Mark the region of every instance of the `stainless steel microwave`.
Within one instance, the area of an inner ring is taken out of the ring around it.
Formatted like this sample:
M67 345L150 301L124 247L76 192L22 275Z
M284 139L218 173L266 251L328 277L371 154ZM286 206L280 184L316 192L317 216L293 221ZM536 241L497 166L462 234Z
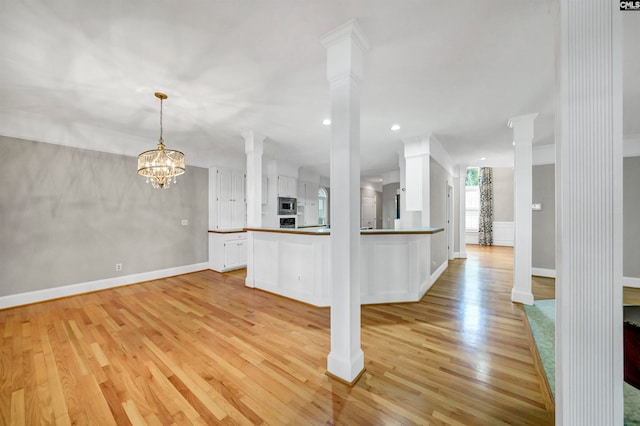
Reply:
M297 215L297 203L296 198L282 197L278 197L278 215Z

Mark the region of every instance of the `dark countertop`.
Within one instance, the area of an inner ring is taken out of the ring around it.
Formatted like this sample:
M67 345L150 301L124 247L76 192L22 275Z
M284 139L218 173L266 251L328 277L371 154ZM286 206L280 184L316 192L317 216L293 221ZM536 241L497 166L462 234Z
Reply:
M444 228L426 227L421 228L399 229L361 229L361 235L392 235L415 234L433 234L444 231ZM304 228L293 229L281 228L245 228L246 231L262 232L281 233L305 235L330 235L330 228L324 227L306 227Z

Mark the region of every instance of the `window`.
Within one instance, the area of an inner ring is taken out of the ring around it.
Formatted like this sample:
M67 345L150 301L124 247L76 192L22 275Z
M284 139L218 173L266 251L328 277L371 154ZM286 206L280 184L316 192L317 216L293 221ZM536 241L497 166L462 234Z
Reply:
M327 225L327 191L323 188L319 188L318 193L318 223L321 225Z
M465 226L467 232L478 232L479 226L480 200L478 177L479 168L468 168L467 171L466 181L465 206Z

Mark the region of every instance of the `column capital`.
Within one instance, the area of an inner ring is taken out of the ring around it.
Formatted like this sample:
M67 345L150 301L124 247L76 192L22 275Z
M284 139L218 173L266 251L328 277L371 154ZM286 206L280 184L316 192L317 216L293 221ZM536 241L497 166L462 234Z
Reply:
M370 47L369 42L362 29L356 20L351 20L321 37L320 40L322 44L327 50L327 78L331 82L347 76L354 77L358 80L362 80L363 68L363 55Z
M404 150L403 154L404 158L409 158L422 156L430 154L430 141L429 137L421 136L406 139L402 141L404 145Z
M252 152L255 152L261 155L263 151L263 142L268 137L262 134L252 131L241 132L241 136L245 139L245 153L248 154Z
M458 164L457 167L458 173L458 177L464 179L466 179L466 172L468 165L466 164Z
M361 50L366 51L370 49L370 44L361 27L355 19L353 19L327 33L320 38L322 45L328 49L345 40L350 39L357 43Z
M533 113L529 114L511 117L508 121L508 126L514 130L514 140L523 141L532 141L534 134L534 122L537 117L540 113Z

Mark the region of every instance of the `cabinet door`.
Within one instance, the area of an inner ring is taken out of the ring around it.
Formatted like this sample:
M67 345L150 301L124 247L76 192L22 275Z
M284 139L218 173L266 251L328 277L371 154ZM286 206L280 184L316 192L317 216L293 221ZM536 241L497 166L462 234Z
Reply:
M232 174L231 219L231 228L243 228L246 224L246 210L245 187L245 175L240 173L234 173Z
M305 210L305 225L314 225L318 224L319 215L318 208L318 186L314 184L306 184L306 192L307 204Z
M297 198L297 179L289 176L288 181L289 197Z
M217 179L217 193L218 215L217 229L226 229L231 228L232 222L232 173L227 170L218 170Z
M231 194L232 188L232 172L228 170L218 170L218 198L226 201L232 198Z
M231 241L225 243L225 260L224 267L226 268L235 267L239 262L239 247L237 241Z
M246 226L246 203L243 201L236 201L232 203L231 218L231 228L242 228Z
M232 192L231 198L235 201L245 201L245 175L240 173L232 173L231 180L232 178L231 190L231 194Z
M268 188L268 181L269 183L268 177L264 176L262 178L262 205L268 204L268 197L269 193Z
M303 182L298 182L297 187L297 205L300 206L305 206L306 202L306 198L305 194L306 192L305 188L307 184Z
M286 176L278 176L278 197L291 197L295 198L297 191L297 179L292 177Z
M247 245L246 240L242 240L238 242L238 265L242 265L243 266L247 264Z
M278 197L288 197L289 190L288 185L288 178L285 176L278 176L277 189L278 187Z
M242 266L246 266L247 260L247 249L246 240L239 240L235 241L229 241L225 242L225 260L224 267L225 269L238 267Z

